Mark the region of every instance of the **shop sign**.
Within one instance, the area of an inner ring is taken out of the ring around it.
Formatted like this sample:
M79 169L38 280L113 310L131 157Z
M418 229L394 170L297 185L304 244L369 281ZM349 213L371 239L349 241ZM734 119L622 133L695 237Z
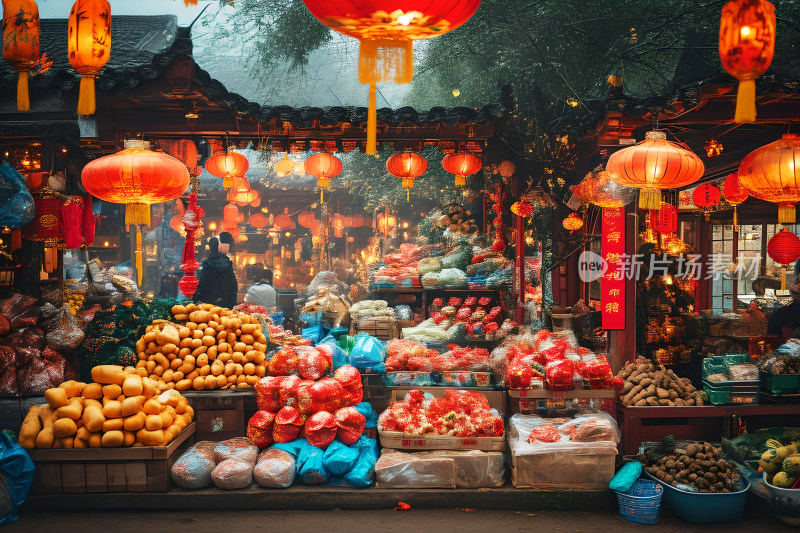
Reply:
M601 304L602 328L608 330L625 329L625 278L623 274L624 270L620 263L625 257L625 218L624 207L617 208L603 208L602 219L601 254L603 259L607 264L601 283Z
M700 208L694 203L693 198L693 193L696 187L692 187L692 188L684 190L679 191L678 196L678 203L677 207L678 211L696 211Z

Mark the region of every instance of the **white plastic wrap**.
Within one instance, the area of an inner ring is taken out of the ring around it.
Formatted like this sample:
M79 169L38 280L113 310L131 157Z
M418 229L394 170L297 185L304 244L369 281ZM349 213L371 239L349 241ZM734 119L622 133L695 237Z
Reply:
M598 413L579 416L569 421L544 419L540 416L516 414L512 416L509 423L508 440L512 455L516 456L542 454L547 454L555 452L575 451L588 452L599 454L617 453L617 445L621 436L616 423L611 416L606 413ZM614 440L592 441L578 441L570 439L570 427L578 428L587 423L600 424L614 434ZM535 441L529 444L528 439L533 429L546 424L550 424L556 427L560 435L560 440L556 442L543 442Z
M445 457L438 457L427 454L413 454L384 449L375 466L377 486L383 488L456 488L456 468L455 463L452 459Z

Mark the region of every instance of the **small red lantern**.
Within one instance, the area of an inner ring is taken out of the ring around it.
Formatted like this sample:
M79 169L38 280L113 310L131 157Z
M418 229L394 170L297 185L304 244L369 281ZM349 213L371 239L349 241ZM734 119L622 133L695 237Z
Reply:
M28 74L38 62L40 53L39 43L40 35L40 25L38 7L34 0L4 0L2 29L3 39L3 56L13 67L18 73L17 104L17 111L29 111L30 107L28 84Z
M312 155L304 161L304 169L306 173L318 178L317 186L320 187L320 202L324 202L323 188L329 188L329 179L337 176L341 173L343 168L340 160L331 154L324 152Z
M232 186L234 177L240 176L244 176L249 168L249 164L245 156L239 152L231 149L230 151L214 155L207 160L206 165L206 170L211 174L217 177L223 178L223 187L228 188Z
M731 173L726 179L723 186L723 193L726 201L730 204L734 206L733 221L733 226L738 226L737 206L747 200L749 196L746 190L740 183L737 173Z
M268 217L262 213L253 213L249 218L249 224L253 227L257 229L262 228L267 226L268 222Z
M227 227L236 226L239 213L238 207L234 204L229 204L224 207L223 212L223 217L224 225L227 229Z
M287 229L293 227L293 222L288 212L288 208L284 208L284 213L277 215L274 219L274 225L278 228L283 229Z
M305 211L298 214L298 222L302 227L306 228L310 228L315 220L315 215L311 212Z
M571 233L580 229L583 227L584 223L583 219L576 213L569 213L569 216L562 221L562 226L566 229L570 231Z
M516 171L515 165L512 161L508 160L503 160L498 166L498 172L502 177L507 179L513 176Z
M511 212L516 215L524 218L530 216L533 212L533 206L526 198L522 198L521 200L512 204L510 208ZM581 219L581 227L583 223Z
M767 247L768 254L773 260L782 265L781 286L782 290L786 288L786 282L785 275L787 266L796 261L800 256L800 239L794 234L783 228L780 232L776 233L768 242Z
M674 205L664 202L663 202L660 209L650 211L650 227L654 230L664 235L674 233L677 229L677 224L678 220L677 215L677 209Z
M407 201L410 201L410 190L414 185L414 180L425 172L427 168L427 162L425 158L418 154L409 152L393 154L387 161L386 168L390 174L403 180L402 185L407 191Z
M182 235L184 234L185 230L183 222L183 215L177 214L170 218L169 225L171 229Z
M442 164L443 168L448 172L455 175L455 185L462 187L466 184L466 176L474 174L481 170L482 166L481 159L473 154L468 153L447 154L443 159Z
M721 192L717 187L709 183L705 183L695 188L692 195L694 204L701 209L704 214L707 221L709 220L710 214L714 207L718 205L721 199Z

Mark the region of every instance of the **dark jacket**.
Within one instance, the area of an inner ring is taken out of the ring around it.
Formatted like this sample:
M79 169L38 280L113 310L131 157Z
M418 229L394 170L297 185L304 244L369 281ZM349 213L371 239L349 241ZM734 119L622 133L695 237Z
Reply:
M800 303L794 302L793 303L775 310L769 320L768 325L768 334L780 335L782 338L786 338L783 332L784 327L792 331L800 327Z
M217 251L213 246L211 252L203 262L198 281L198 286L193 298L197 301L204 303L209 303L223 307L230 308L234 307L237 303L238 286L231 260L224 254Z

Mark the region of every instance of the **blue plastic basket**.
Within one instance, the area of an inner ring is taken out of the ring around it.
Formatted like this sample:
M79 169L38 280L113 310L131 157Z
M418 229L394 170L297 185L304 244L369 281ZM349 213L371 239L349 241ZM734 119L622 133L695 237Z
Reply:
M619 513L622 518L632 522L647 525L657 524L658 518L658 514L664 489L660 483L642 479L638 479L629 491L625 493L615 491L617 497L619 508Z

